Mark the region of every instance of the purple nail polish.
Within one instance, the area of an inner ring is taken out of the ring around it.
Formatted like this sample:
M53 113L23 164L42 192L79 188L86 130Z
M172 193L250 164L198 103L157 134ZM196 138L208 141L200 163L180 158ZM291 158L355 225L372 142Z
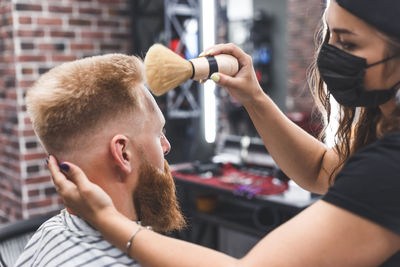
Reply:
M60 164L59 165L60 169L66 172L68 172L70 168L69 165L65 164L67 163L62 163Z

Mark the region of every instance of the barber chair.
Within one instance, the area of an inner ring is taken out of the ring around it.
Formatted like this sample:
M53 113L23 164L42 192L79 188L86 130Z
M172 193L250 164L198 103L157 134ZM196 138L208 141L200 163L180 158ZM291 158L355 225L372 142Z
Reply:
M50 215L45 216L35 217L30 219L8 223L0 225L0 267L8 267L13 266L29 240L41 224L51 217Z

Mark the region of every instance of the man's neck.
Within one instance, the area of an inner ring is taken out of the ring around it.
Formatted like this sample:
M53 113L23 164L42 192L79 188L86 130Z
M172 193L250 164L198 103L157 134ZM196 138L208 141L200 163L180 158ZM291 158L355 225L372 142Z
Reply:
M114 168L110 164L110 158L109 151L107 146L97 146L90 149L90 153L83 153L79 151L73 154L67 155L63 155L66 157L60 160L70 161L79 165L81 169L85 172L90 181L101 187L111 198L116 209L125 216L132 220L137 221L138 218L133 200L133 192L132 185L128 183L132 181L129 177L119 178ZM68 211L73 214L69 209Z
M92 164L86 168L85 172L92 182L96 183L99 186L109 195L112 200L114 205L119 212L131 220L136 221L138 220L138 218L133 200L133 195L132 190L129 185L125 182L128 178L122 181L116 175L113 171L105 167L106 164Z

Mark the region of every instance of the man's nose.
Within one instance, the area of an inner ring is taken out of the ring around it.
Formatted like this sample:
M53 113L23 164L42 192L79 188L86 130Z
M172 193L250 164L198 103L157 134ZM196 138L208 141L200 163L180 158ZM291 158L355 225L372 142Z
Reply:
M167 155L170 151L171 150L171 146L168 140L165 136L163 136L162 141L162 146L164 155Z

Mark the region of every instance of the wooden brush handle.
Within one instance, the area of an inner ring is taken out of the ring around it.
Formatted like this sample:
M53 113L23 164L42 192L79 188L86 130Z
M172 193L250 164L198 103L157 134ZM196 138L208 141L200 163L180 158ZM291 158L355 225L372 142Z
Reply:
M225 54L215 55L217 56L202 57L189 60L192 63L194 72L191 78L196 81L209 79L212 73L219 72L231 76L235 75L239 71L239 66L238 62L236 58L230 55Z

